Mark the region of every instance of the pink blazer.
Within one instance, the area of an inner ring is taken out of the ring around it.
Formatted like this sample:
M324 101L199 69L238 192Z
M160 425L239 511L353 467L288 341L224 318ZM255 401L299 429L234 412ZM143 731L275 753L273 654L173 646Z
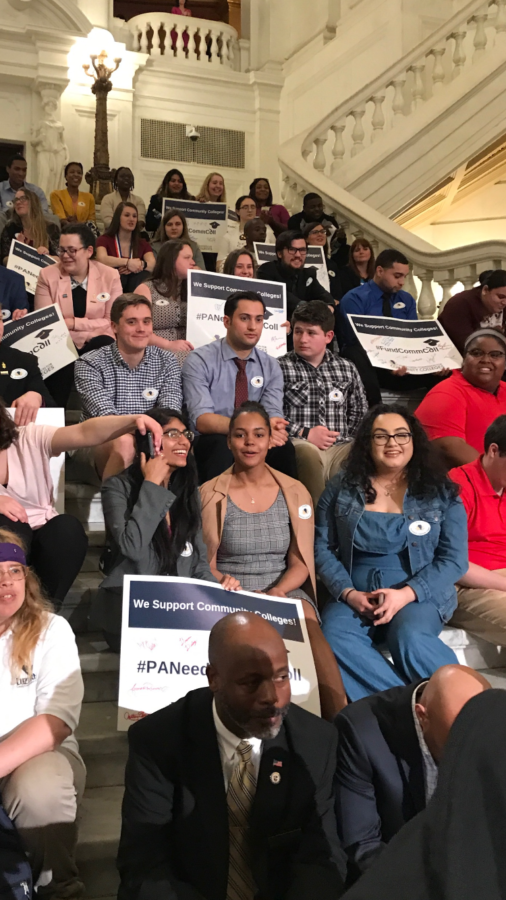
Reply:
M90 339L99 335L107 335L114 337L110 320L110 312L113 301L123 292L119 273L114 269L94 260L90 260L88 275L86 317L75 319L75 330L69 332L77 348L81 348ZM74 316L70 276L62 271L60 264L43 268L38 279L34 304L35 310L54 304L58 304L64 317L69 318Z

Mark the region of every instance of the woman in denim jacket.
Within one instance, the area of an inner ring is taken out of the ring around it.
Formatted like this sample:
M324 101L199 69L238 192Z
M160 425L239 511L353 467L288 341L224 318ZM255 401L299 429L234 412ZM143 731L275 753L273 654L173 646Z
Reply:
M452 650L439 640L439 634L457 606L455 584L468 568L466 513L455 488L438 467L426 435L417 420L402 407L378 405L366 415L355 438L355 442L341 472L329 482L319 502L316 514L315 562L318 573L334 598L323 611L323 631L339 662L347 694L352 702L368 694L431 676L442 665L458 662ZM393 667L379 651L379 645L386 645L392 656Z

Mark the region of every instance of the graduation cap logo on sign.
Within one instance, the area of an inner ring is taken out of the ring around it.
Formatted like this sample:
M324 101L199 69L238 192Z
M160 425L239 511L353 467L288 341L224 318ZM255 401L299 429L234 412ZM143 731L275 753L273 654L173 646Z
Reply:
M264 320L268 319L273 316L273 312L272 314L266 307L265 309L264 316Z
M36 338L42 340L46 339L51 333L53 329L47 329L47 328L42 330L36 335L35 336Z
M215 222L210 223L210 225L212 228L216 230L219 226L219 223Z
M428 346L433 347L434 347L438 345L439 341L436 339L427 339L423 342L426 343Z

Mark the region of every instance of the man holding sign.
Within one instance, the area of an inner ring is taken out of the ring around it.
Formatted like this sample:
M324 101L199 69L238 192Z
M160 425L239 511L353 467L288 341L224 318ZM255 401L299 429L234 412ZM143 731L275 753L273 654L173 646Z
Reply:
M199 433L194 452L201 484L225 471L234 461L227 444L230 418L235 408L248 399L261 402L269 415L272 428L272 447L267 456L268 465L296 478L294 447L288 442L287 423L283 416L283 380L281 370L276 360L256 347L262 336L264 327L265 305L260 295L252 291L239 291L228 296L225 304L223 321L227 333L225 338L214 341L193 351L184 362L182 372L184 398L192 424Z
M336 762L336 735L331 725L291 703L288 657L282 637L272 625L251 612L227 615L212 628L209 644L208 688L192 691L180 700L134 724L129 731L129 758L126 771L122 829L118 859L121 881L119 900L178 898L189 900L262 897L277 900L291 895L299 900L335 900L342 895L345 861L337 838L333 799L333 784Z

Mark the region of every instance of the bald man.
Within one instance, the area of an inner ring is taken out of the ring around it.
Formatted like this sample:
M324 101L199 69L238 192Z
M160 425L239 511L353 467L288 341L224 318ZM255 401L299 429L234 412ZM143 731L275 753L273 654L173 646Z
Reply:
M336 813L338 830L348 857L348 881L352 882L371 865L382 849L408 820L424 809L436 786L438 767L452 724L467 701L491 686L479 672L464 666L448 665L437 670L429 680L403 687L398 687L363 698L344 709L335 720L339 738L336 797Z
M134 724L130 729L118 864L122 880L117 900L315 900L335 900L342 895L346 862L337 837L333 792L336 761L337 734L333 726L291 703L287 652L278 631L258 615L237 612L216 622L209 639L208 688L191 691L182 699Z

